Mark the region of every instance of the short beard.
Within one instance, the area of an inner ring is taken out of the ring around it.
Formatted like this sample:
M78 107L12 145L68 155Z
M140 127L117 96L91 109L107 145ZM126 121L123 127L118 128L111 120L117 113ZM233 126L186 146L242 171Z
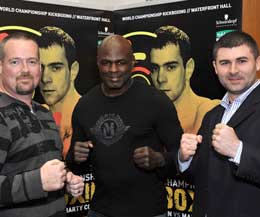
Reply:
M34 88L29 89L27 90L23 90L20 88L18 87L20 86L16 86L16 90L17 94L22 95L29 95L33 93L34 92Z

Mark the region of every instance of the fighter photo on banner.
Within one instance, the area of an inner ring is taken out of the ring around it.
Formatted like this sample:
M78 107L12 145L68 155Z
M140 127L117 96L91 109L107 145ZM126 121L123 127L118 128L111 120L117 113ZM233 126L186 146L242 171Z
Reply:
M69 148L72 133L71 122L71 116L75 105L80 97L96 84L99 82L99 78L96 66L96 48L99 40L107 35L112 34L112 27L111 12L106 11L60 6L30 2L11 0L13 1L1 1L0 6L0 40L15 31L23 31L28 32L36 36L39 43L42 74L42 78L39 87L34 95L34 99L42 104L50 110L60 130L60 135L63 141L63 153L64 159ZM94 179L91 172L86 168L82 168L82 171L75 171L85 179L85 190L83 195L78 198L74 198L69 195L65 195L68 216L78 216L80 212L85 215L89 208L89 202L94 191Z
M212 60L211 49L215 41L221 36L227 32L241 29L242 1L232 0L217 0L211 3L203 1L187 1L144 7L130 9L126 10L116 11L114 21L115 32L121 34L131 42L134 50L136 62L132 77L142 80L149 85L153 85L158 89L165 92L175 106L184 132L189 133L197 133L205 113L217 105L224 94L224 90L221 86L214 71L212 64ZM168 179L166 185L168 205L168 216L172 216L177 217L181 216L186 217L191 216L194 196L194 186L192 182L185 181L178 176L174 179Z

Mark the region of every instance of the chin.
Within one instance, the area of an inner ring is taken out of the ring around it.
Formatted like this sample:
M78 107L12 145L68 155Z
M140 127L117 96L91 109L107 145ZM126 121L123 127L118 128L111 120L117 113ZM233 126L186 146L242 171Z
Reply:
M35 90L28 89L30 90L17 90L16 92L20 95L32 95L34 91Z
M45 101L48 106L53 106L57 103L56 102L50 101Z
M111 89L120 89L124 86L120 83L112 83L114 84L110 84L107 86Z

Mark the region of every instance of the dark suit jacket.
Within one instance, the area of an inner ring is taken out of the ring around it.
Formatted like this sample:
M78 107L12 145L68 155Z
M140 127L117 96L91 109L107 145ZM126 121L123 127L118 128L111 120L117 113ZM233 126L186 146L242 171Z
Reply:
M228 160L228 158L217 153L211 146L211 141L212 131L217 123L220 123L224 110L223 106L218 106L206 114L199 132L203 137L203 142L199 146L197 153L194 157L191 165L187 172L193 174L195 186L195 197L193 209L193 217L204 217L206 212L208 217L253 217L260 216L260 84L246 99L227 124L233 127L238 137L243 143L243 147L240 164L238 165Z

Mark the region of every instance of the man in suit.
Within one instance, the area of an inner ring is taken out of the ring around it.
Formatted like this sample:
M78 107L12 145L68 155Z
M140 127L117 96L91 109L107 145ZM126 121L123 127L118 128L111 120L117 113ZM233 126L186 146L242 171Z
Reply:
M193 217L253 217L259 215L260 183L260 138L259 134L260 124L260 88L256 73L260 68L260 60L258 48L254 39L246 33L236 31L224 35L215 45L213 49L213 64L217 75L222 85L226 88L227 92L223 98L221 104L206 114L199 131L198 135L190 134L183 134L179 152L179 168L181 172L194 178L195 184L195 197L193 209Z

